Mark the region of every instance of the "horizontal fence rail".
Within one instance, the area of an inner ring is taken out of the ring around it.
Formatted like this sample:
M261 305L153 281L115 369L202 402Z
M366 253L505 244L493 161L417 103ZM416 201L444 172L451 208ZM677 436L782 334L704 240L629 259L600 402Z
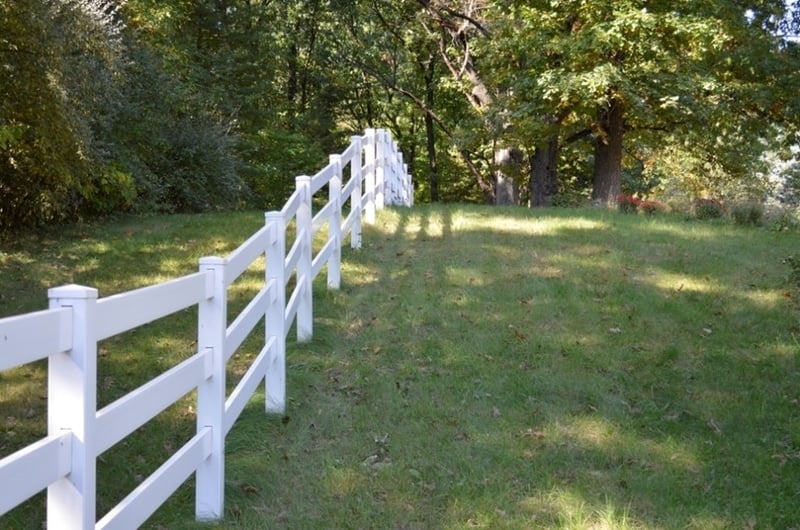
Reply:
M285 412L286 340L291 325L295 323L298 342L312 339L313 327L312 281L327 267L327 286L334 290L340 285L341 248L349 235L351 248L361 248L361 222L374 223L375 212L387 205L412 206L413 186L399 149L387 131L368 129L364 135L353 136L348 147L313 176L296 177L296 188L280 211L265 213L265 225L225 258L207 257L200 259L198 273L100 299L96 289L72 284L48 290L50 309L0 319L0 372L40 360L48 359L48 436L0 459L0 516L47 488L47 530L133 529L145 522L191 475L195 473L195 515L198 520L215 520L223 517L225 437L260 384L265 382L265 411L272 413ZM98 411L97 406L97 342L191 307L198 307L196 353ZM195 435L98 522L96 515L96 458L195 389L197 393L197 426ZM264 257L263 286L228 326L227 289L260 258ZM262 348L230 395L226 395L226 364L261 321L265 323ZM311 242L326 233L321 249L315 251ZM293 240L287 240L287 228L294 226ZM324 204L314 209L326 193Z

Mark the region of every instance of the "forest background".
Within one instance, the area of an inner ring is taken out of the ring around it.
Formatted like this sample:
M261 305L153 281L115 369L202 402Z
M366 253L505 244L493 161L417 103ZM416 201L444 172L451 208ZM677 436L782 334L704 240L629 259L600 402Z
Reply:
M293 189L295 176L315 170L365 127L388 127L399 144L416 179L416 201L454 201L537 206L616 202L620 193L680 206L701 197L777 205L792 210L800 201L800 167L797 162L800 118L800 52L796 43L800 16L792 3L776 0L294 0L39 0L31 2L0 0L0 235L36 226L124 212L192 212L244 208L279 208Z

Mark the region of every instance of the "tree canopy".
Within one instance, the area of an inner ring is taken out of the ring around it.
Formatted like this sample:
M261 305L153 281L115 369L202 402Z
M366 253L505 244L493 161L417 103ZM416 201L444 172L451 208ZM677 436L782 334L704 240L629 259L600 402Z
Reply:
M418 200L495 201L538 205L565 204L584 196L611 203L620 192L648 195L763 194L764 152L794 157L800 111L797 35L800 15L783 1L522 0L301 0L285 2L271 0L41 0L31 2L0 1L0 230L124 211L190 212L224 208L280 206L291 190L295 175L313 170L352 135L368 127L388 127L399 141L416 179Z

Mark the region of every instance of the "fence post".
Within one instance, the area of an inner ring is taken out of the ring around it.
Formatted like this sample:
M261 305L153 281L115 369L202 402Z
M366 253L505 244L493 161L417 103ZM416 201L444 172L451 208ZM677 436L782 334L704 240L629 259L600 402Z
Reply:
M409 206L409 201L408 197L409 191L407 184L407 180L405 177L403 159L403 154L396 146L396 156L395 160L396 168L396 178L400 192L401 206Z
M413 182L410 175L408 171L408 165L403 162L402 164L403 176L406 188L408 191L408 201L407 206L411 208L414 204L414 189Z
M398 145L397 154L397 165L398 179L402 190L403 206L412 207L414 202L413 193L414 195L413 185L407 171L407 166L404 161L404 156L402 151L400 151Z
M313 331L313 312L312 289L313 274L312 265L313 256L312 239L312 214L311 177L299 175L296 179L296 187L300 194L301 200L296 216L297 226L297 236L300 241L301 248L297 266L297 282L301 290L297 313L297 342L306 342L312 339Z
M226 259L218 257L204 257L199 260L199 270L211 273L213 296L200 302L198 306L198 351L210 353L212 367L211 376L200 384L197 391L197 432L206 427L211 427L211 454L198 468L196 474L195 503L195 515L198 520L211 520L220 519L224 512L224 496L225 448L224 415L226 396L226 353L224 349L227 324L227 287L225 275Z
M365 194L367 198L367 202L364 206L364 213L367 224L375 224L375 209L377 158L377 148L376 144L377 140L376 129L366 129L366 143L363 147L364 151L364 166L368 168L365 178Z
M94 288L76 285L66 285L48 290L49 308L68 307L72 308L73 341L71 350L50 355L48 362L48 435L59 435L68 430L73 434L71 465L71 473L47 487L47 528L51 530L94 529L96 517L96 472L95 425L97 406L97 346L95 325L98 291Z
M334 240L334 245L331 257L328 263L327 278L327 285L329 289L339 289L341 281L341 253L342 239L341 235L342 215L341 193L342 183L342 170L341 155L329 155L330 164L334 165L335 172L328 184L329 190L329 201L333 206L333 212L329 224L328 240Z
M402 192L400 188L398 179L399 175L397 171L397 157L396 144L387 132L386 147L386 161L385 178L386 184L384 187L385 191L384 196L384 200L386 204L397 205Z
M385 172L387 154L386 137L386 131L382 129L378 129L376 137L376 150L375 188L375 209L380 210L384 208L385 202L384 191L386 177Z
M274 340L272 356L265 375L265 407L267 412L283 414L285 410L285 376L286 330L285 311L286 303L285 240L285 221L281 212L266 212L265 221L270 228L268 245L265 252L266 258L265 278L267 286L272 282L273 290L265 317L265 329L266 341Z
M351 143L355 145L355 154L350 163L350 180L354 181L354 187L350 198L351 204L351 212L354 212L355 217L351 229L351 248L356 249L361 249L362 225L362 195L363 191L362 184L362 171L363 157L361 136L351 136Z

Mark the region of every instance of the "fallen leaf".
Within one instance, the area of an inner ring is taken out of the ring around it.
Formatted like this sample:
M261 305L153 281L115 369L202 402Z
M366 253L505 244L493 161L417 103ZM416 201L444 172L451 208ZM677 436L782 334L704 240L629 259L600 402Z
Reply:
M241 488L245 493L254 494L258 493L260 491L254 486L246 484L245 484L241 486Z
M492 417L497 418L501 416L501 412L500 411L497 407L492 407Z
M609 328L609 332L613 334L619 334L622 332L621 328L617 327L612 327L614 328Z

